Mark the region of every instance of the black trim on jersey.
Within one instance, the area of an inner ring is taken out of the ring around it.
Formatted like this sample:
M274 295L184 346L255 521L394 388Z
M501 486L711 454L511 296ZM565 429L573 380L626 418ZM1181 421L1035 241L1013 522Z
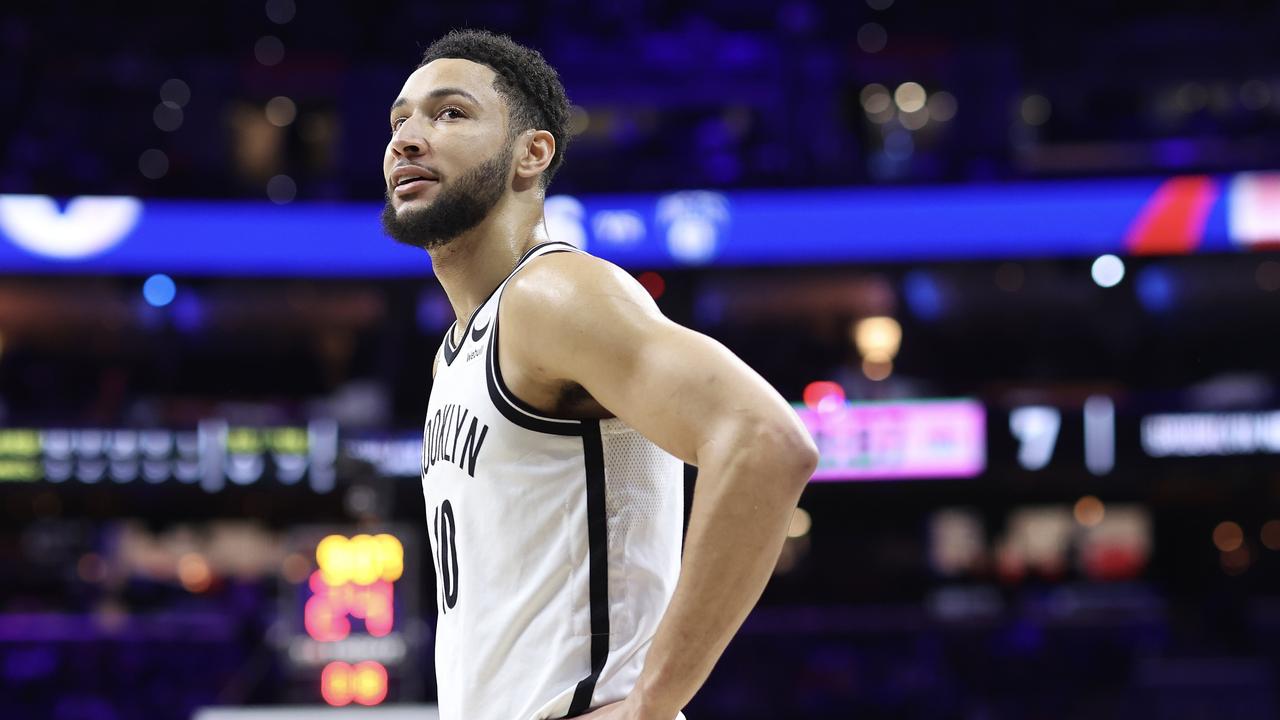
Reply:
M563 419L557 422L543 416L536 410L513 394L503 381L498 364L499 320L495 311L491 337L487 351L486 364L486 381L491 402L507 420L520 427L533 431L565 436L581 435L584 431L584 420Z
M586 481L589 549L590 627L591 634L590 649L591 672L576 687L566 718L580 716L589 709L596 684L606 664L609 652L610 639L605 469L599 419L582 422Z
M480 309L489 301L503 284L499 283L472 313L465 328L461 339L455 347L454 342L454 330L458 324L456 320L449 326L443 347L443 353L446 364L450 366L459 353L465 343ZM518 271L523 263L541 248L551 245L564 245L576 249L571 244L560 241L550 241L535 245L522 255L507 278L508 279Z
M566 436L583 434L584 421L570 418L553 418L545 415L512 392L503 379L498 360L500 302L499 307L495 307L491 324L491 336L487 350L486 367L486 379L491 401L506 419L520 427L538 432ZM566 242L540 244L535 250L553 244L565 245L568 249L555 249L542 254L546 255L576 250Z

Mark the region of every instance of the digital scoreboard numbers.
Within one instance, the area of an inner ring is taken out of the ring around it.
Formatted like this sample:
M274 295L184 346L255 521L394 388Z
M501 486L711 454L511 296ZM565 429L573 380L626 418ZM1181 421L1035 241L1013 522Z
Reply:
M340 530L321 531L309 529L294 533L284 592L288 639L284 648L289 666L304 688L303 699L319 699L332 706L379 705L391 696L398 681L407 676L415 687L415 650L420 632L410 629L419 624L416 585L406 567L406 532L394 530L352 533Z
M1115 404L1109 396L1094 395L1087 398L1081 407L1067 409L1051 405L1024 405L1011 408L1008 413L1006 441L1012 441L1014 445L1012 453L1017 465L1025 471L1038 472L1053 467L1082 469L1097 477L1107 476L1115 469L1118 443ZM1007 448L996 448L993 454L1004 455Z

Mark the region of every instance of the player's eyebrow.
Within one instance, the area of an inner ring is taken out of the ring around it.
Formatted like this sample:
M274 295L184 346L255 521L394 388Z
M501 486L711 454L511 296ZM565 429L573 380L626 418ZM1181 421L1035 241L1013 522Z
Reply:
M481 104L472 94L463 89L455 87L445 87L434 89L428 93L428 98L439 98L456 95L463 98L472 104L477 106ZM397 109L410 103L406 97L398 97L390 108L390 112L394 112Z

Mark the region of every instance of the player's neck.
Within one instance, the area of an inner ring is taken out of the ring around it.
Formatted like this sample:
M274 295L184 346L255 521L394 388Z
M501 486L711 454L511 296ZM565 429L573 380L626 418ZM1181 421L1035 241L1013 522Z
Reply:
M430 251L433 271L445 291L454 310L459 327L464 326L476 309L511 272L519 260L530 247L546 240L545 229L542 225L541 208L525 208L500 205L476 227L442 247Z

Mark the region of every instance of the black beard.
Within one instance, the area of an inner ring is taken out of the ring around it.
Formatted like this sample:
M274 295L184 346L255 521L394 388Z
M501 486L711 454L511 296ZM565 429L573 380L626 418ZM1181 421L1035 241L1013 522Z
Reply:
M468 171L441 189L436 199L425 207L408 209L398 213L392 205L389 194L381 214L381 223L385 233L399 243L430 250L445 245L482 222L501 198L507 185L510 166L510 146Z

